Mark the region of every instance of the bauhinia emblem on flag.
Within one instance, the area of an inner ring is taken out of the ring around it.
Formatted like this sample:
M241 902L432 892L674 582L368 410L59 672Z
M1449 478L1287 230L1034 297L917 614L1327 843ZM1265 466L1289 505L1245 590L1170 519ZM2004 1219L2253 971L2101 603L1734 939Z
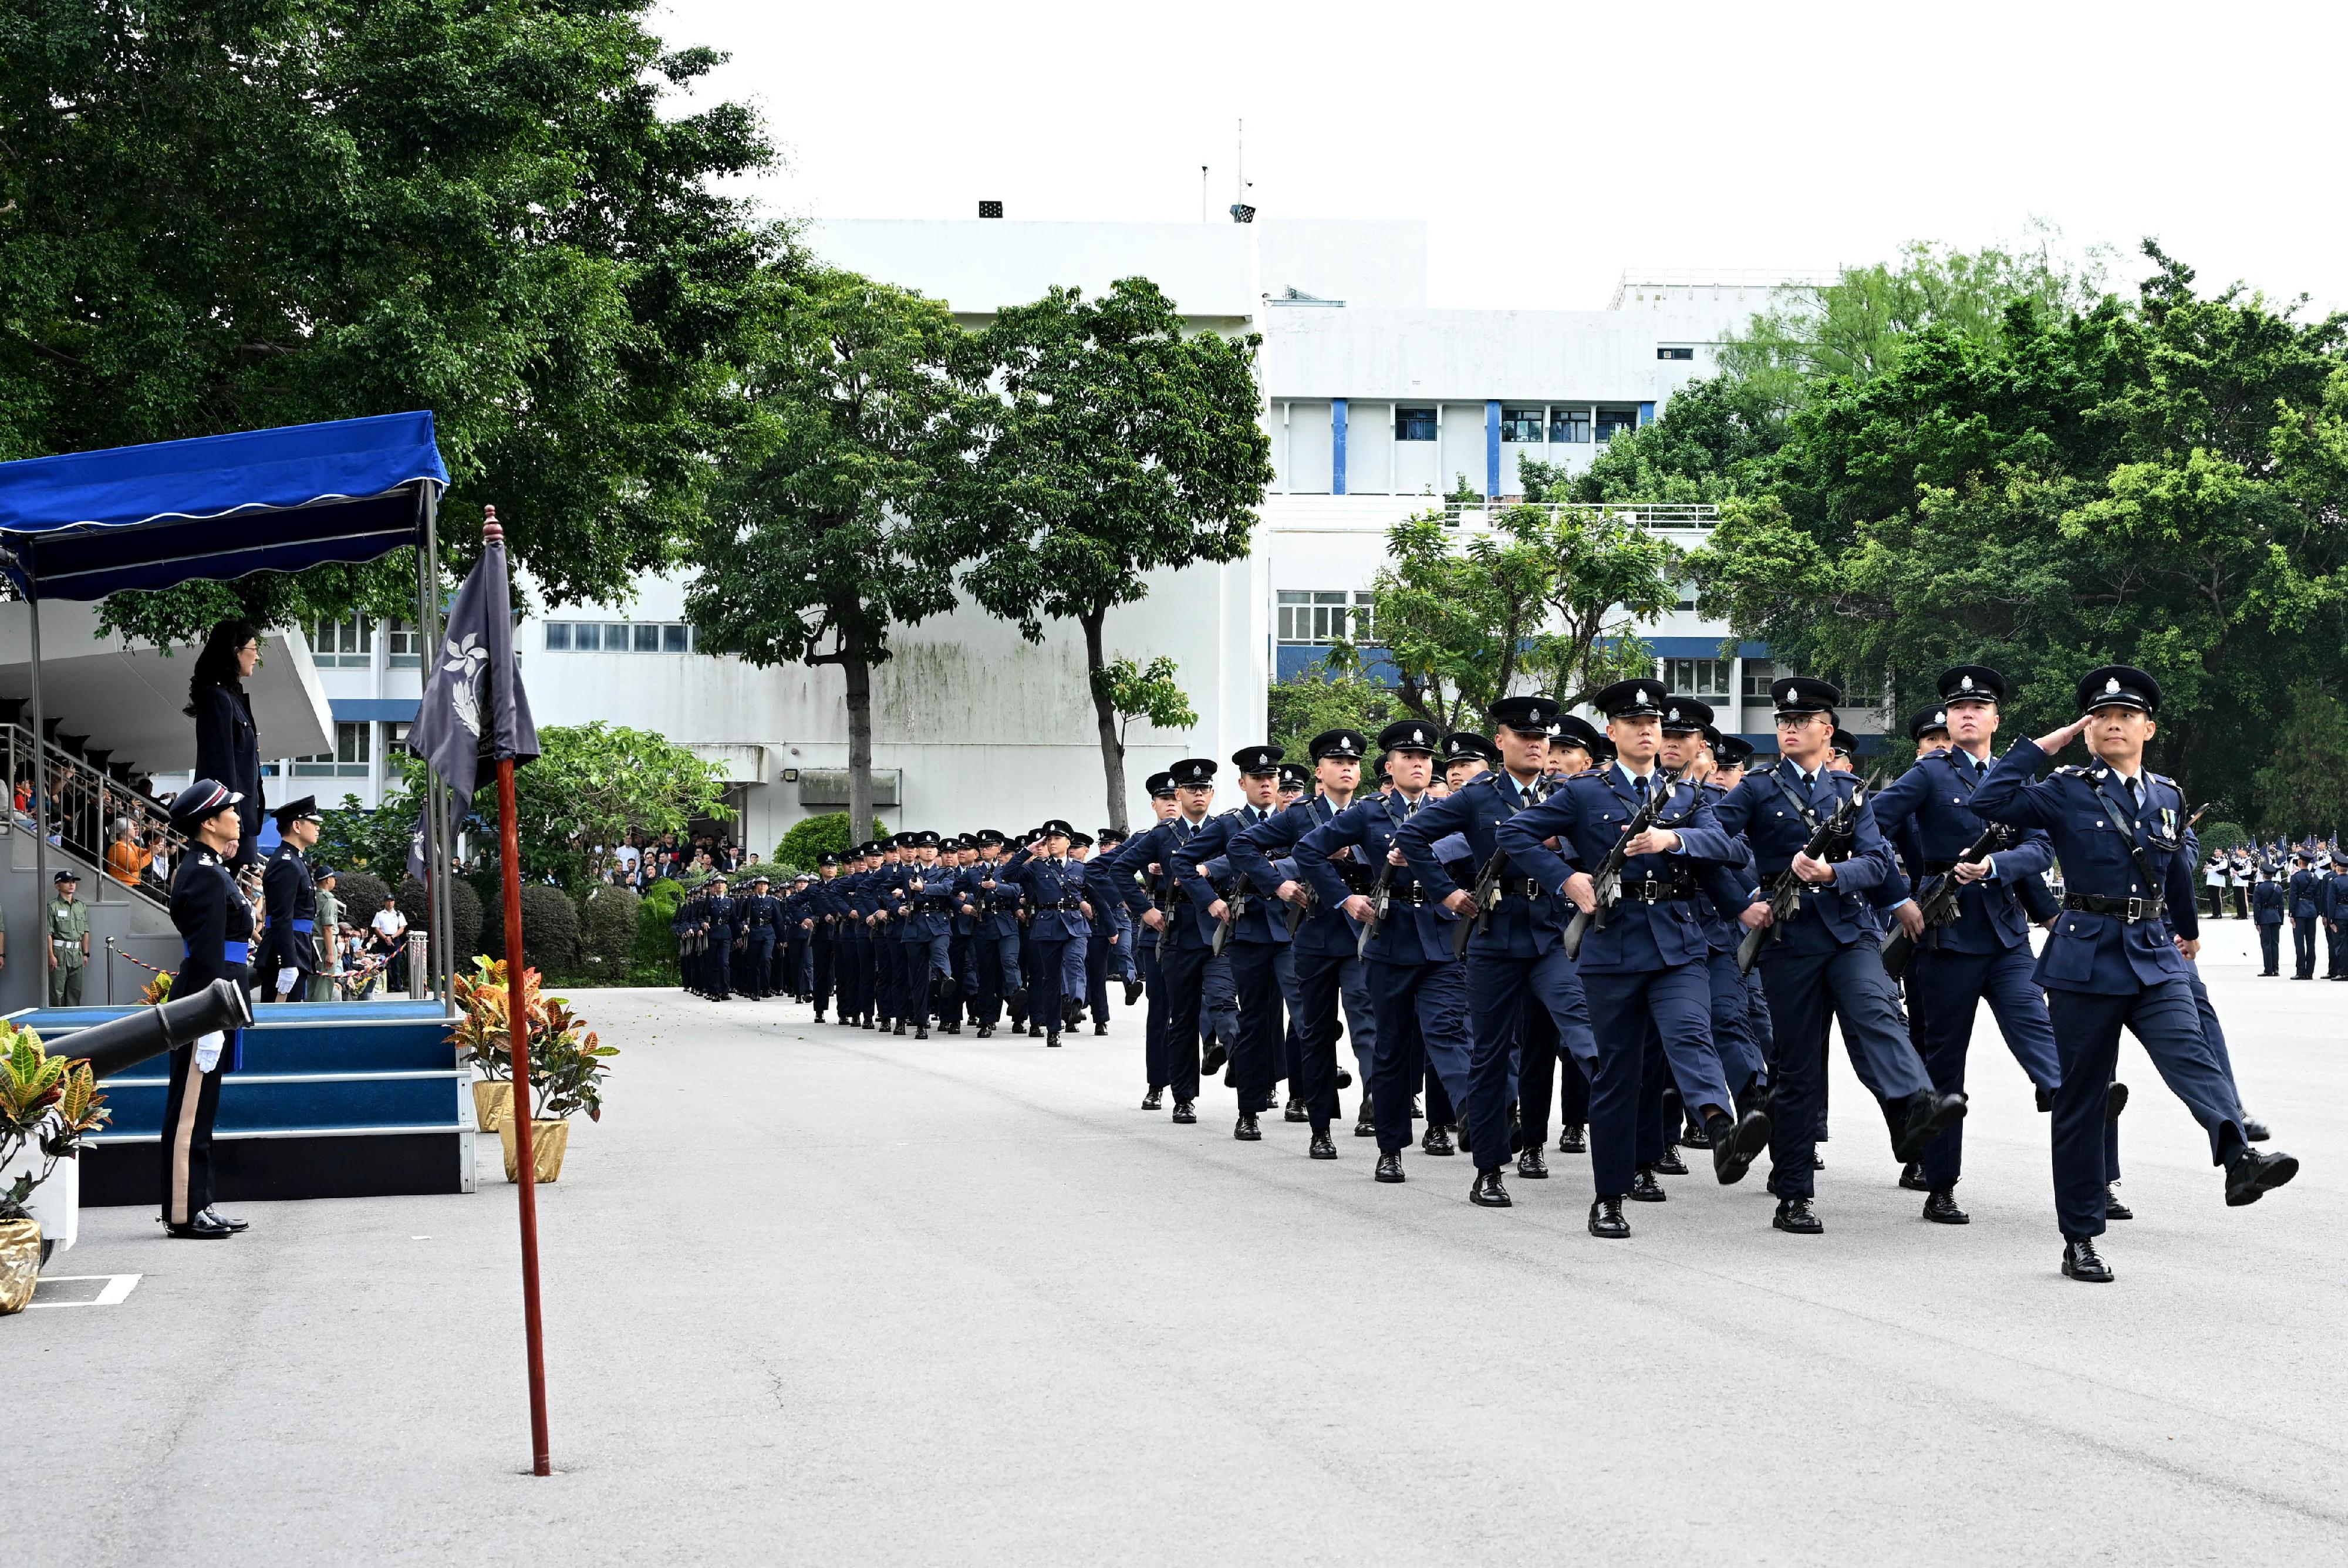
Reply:
M502 542L492 542L461 586L448 610L440 655L435 660L407 740L410 750L425 758L450 792L450 822L460 823L468 814L479 778L502 758L526 762L539 756L539 744L513 651L508 562ZM425 871L426 838L420 804L419 825L412 838L408 872L421 880Z

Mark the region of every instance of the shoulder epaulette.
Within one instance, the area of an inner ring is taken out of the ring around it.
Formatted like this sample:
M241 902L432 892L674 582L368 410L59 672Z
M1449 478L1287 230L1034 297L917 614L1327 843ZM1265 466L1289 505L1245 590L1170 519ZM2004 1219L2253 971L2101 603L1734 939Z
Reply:
M2091 769L2085 765L2064 765L2054 769L2050 777L2075 777L2084 778L2090 775Z
M1592 779L1602 778L1607 770L1606 766L1595 766L1569 776L1573 779Z

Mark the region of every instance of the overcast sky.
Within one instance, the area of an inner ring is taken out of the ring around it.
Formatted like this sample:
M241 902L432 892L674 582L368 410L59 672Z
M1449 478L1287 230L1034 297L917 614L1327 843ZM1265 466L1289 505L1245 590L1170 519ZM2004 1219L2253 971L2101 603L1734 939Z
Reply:
M1244 119L1248 198L1264 216L1420 218L1429 224L1430 303L1438 306L1598 308L1626 268L1815 270L1880 259L1911 238L1976 246L2054 222L2070 251L2120 246L2119 279L2137 277L2135 242L2153 233L2211 284L2240 279L2276 298L2309 293L2319 308L2348 305L2337 86L2348 33L2341 5L2086 4L1570 4L1201 3L775 5L771 0L671 0L656 22L673 45L705 44L732 53L713 90L756 102L787 162L756 189L772 213L805 217L974 217L979 198L1003 199L1009 219L1199 221L1202 163L1217 222L1234 196L1236 124Z

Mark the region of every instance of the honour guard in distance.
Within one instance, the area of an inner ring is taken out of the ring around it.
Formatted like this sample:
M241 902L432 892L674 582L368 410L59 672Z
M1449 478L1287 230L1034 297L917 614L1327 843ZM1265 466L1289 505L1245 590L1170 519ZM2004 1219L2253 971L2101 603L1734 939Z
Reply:
M766 874L752 877L750 895L742 902L741 912L745 991L751 996L760 1000L769 996L777 938L782 923L782 905L770 894L771 881Z
M1093 911L1086 949L1087 1001L1096 1037L1107 1035L1110 1014L1108 986L1113 978L1127 981L1127 1006L1130 1008L1134 994L1131 979L1131 920L1113 868L1114 856L1127 836L1113 826L1102 827L1095 840L1079 845L1072 840L1072 850L1091 851L1097 841L1097 852L1079 855L1085 866L1086 900Z
M2333 981L2348 981L2348 850L2335 849L2330 856L2330 872L2324 880L2319 903L2326 934L2328 967L2327 977Z
M1240 1102L1233 1137L1243 1141L1261 1139L1258 1114L1272 1105L1285 1020L1277 967L1279 950L1290 941L1283 913L1277 919L1229 861L1218 876L1203 869L1210 861L1222 861L1231 839L1269 820L1276 801L1282 748L1266 745L1241 748L1231 759L1241 777L1244 804L1208 821L1173 851L1173 871L1178 882L1212 924L1227 927L1219 944L1210 929L1210 948L1220 946L1229 960L1238 1008L1237 1040L1228 1043Z
M2288 884L2293 935L2295 964L2293 980L2312 980L2314 976L2317 951L2317 931L2322 911L2322 876L2315 870L2316 852L2302 848L2294 855L2294 869Z
M1163 1093L1173 1096L1172 1122L1196 1123L1196 1101L1202 1070L1200 1044L1206 968L1210 956L1213 921L1204 904L1193 903L1174 865L1176 852L1202 829L1213 793L1217 765L1211 758L1195 758L1177 761L1164 778L1172 787L1175 810L1130 841L1111 862L1117 874L1139 873L1125 893L1129 910L1157 941L1148 944L1166 995L1162 1023L1155 1029L1142 1109L1159 1109Z
M705 882L706 895L702 912L705 944L705 994L711 1000L725 1001L732 999L732 968L738 918L737 903L728 894L728 880L723 872L712 874Z
M1411 1141L1413 1101L1422 1083L1439 1086L1451 1106L1468 1104L1471 1068L1467 995L1452 934L1459 917L1444 903L1463 886L1453 866L1468 859L1468 845L1453 834L1428 843L1426 872L1400 848L1401 835L1454 799L1437 801L1428 793L1437 732L1425 719L1405 718L1389 725L1377 737L1391 789L1361 795L1296 841L1294 861L1324 911L1336 910L1354 933L1350 950L1363 964L1377 1026L1365 1088L1379 1151L1374 1177L1385 1184L1406 1181L1401 1151ZM1324 1160L1337 1157L1327 1130L1334 1091L1323 1092L1319 1075L1334 1068L1333 1007L1314 1018L1315 1057L1307 1110L1314 1124L1309 1153ZM1454 1148L1437 1101L1428 1104L1429 1125L1421 1147L1431 1155L1450 1156Z
M1030 979L1030 1037L1044 1037L1047 1047L1058 1047L1063 1029L1073 1030L1083 1018L1086 945L1089 938L1091 908L1085 897L1086 867L1067 857L1074 830L1066 821L1055 819L1042 825L1041 855L1025 847L1004 861L1002 875L1022 886L1029 916L1029 930L1035 944L1036 968Z
M1004 876L1001 863L1005 840L1001 831L988 828L976 834L976 860L959 873L957 887L961 912L972 922L973 993L977 1038L990 1037L1007 1006L1014 1033L1024 1026L1026 989L1020 961L1022 889L1017 882Z
M1595 696L1617 757L1606 769L1587 770L1498 825L1495 841L1510 871L1549 892L1551 918L1578 910L1578 954L1566 955L1575 964L1590 1016L1591 1156L1596 1192L1588 1221L1592 1236L1619 1240L1632 1233L1621 1206L1633 1193L1643 1067L1651 1033L1657 1037L1682 1099L1704 1122L1720 1183L1739 1181L1769 1137L1769 1117L1757 1108L1737 1116L1713 1039L1708 937L1697 907L1703 878L1744 859L1714 822L1714 806L1698 785L1663 772L1657 763L1665 719L1700 730L1707 718L1650 678L1614 683ZM1488 1104L1475 1126L1479 1175L1471 1201L1505 1207L1498 1157L1483 1154L1486 1129L1500 1127ZM1479 1075L1477 1090L1489 1100L1486 1078Z
M46 905L45 919L47 955L47 995L51 1006L81 1006L83 977L90 954L88 908L77 899L78 875L69 868L53 873L54 895Z
M1840 692L1828 682L1792 676L1771 685L1781 759L1752 769L1715 807L1719 827L1746 839L1761 882L1740 920L1750 931L1766 931L1756 952L1776 1047L1772 1117L1770 1191L1780 1200L1772 1224L1792 1234L1818 1234L1825 1228L1814 1211L1816 1146L1823 1100L1829 1014L1839 1017L1855 1068L1883 1105L1897 1160L1911 1161L1964 1115L1964 1097L1935 1089L1900 1016L1898 994L1881 963L1869 894L1897 902L1899 873L1855 774L1829 766Z
M314 934L316 916L314 886L304 852L317 842L322 821L313 797L304 797L279 807L274 814L282 841L270 857L262 881L266 917L260 969L266 1000L283 1003L306 1000L309 978L318 968Z
M2187 967L2199 948L2188 854L2184 846L2186 805L2172 782L2143 768L2143 748L2156 732L2161 690L2151 676L2129 665L2106 665L2078 683L2079 719L2036 740L2020 740L1990 770L1972 798L1972 809L1988 820L2047 830L2066 876L2064 907L2037 965L2037 978L2047 995L2061 1070L2054 1105L2054 1161L2058 1222L2065 1242L2062 1273L2075 1280L2102 1284L2115 1277L2095 1244L2106 1227L2109 1179L2105 1132L2107 1086L2113 1081L2120 1028L2135 1033L2168 1084L2209 1135L2213 1163L2223 1166L2228 1205L2247 1205L2298 1173L2294 1158L2251 1149L2234 1088L2206 1037ZM2036 778L2039 769L2084 732L2094 760Z
M1342 1030L1350 1026L1354 1051L1363 1070L1364 1092L1354 1132L1375 1134L1366 1078L1376 1030L1364 961L1356 954L1357 933L1340 905L1322 899L1296 858L1296 844L1307 834L1349 808L1354 799L1368 741L1358 730L1333 729L1315 736L1309 744L1317 794L1301 794L1281 811L1232 838L1226 857L1261 896L1277 903L1272 912L1292 935L1289 951L1294 982L1292 1026L1299 1047L1290 1078L1291 1102L1312 1129L1308 1152L1314 1158L1336 1158L1328 1128L1339 1112L1337 1094L1351 1079L1337 1065L1336 1046ZM1350 895L1368 892L1373 878L1350 851L1339 851L1334 872ZM1338 1022L1342 999L1345 1024Z
M1943 673L1937 685L1941 698L1922 721L1946 737L1949 745L1924 754L1906 773L1877 794L1872 806L1878 827L1903 852L1920 897L1897 906L1900 932L1885 948L1887 967L1904 957L1910 1033L1936 1088L1946 1094L1966 1092L1966 1056L1977 1012L1985 1001L2011 1053L2034 1085L2041 1109L2051 1109L2059 1072L2044 997L2034 979L2028 923L2015 889L2039 878L2053 861L2052 842L2042 830L2015 831L1984 822L1969 803L1988 769L2008 683L1987 665L1960 665ZM1964 1224L1969 1218L1952 1197L1961 1174L1963 1129L1960 1122L1937 1138L1903 1176L1901 1184L1926 1191L1923 1218L1941 1223ZM2125 1089L2115 1086L2114 1103L2124 1102ZM1940 916L1928 923L1926 904Z
M255 912L230 868L242 841L241 794L214 780L200 778L172 799L170 825L191 841L172 878L170 913L183 944L184 958L172 981L178 995L191 995L219 978L246 987ZM237 1035L209 1034L172 1050L160 1147L162 1220L167 1235L176 1239L223 1239L248 1227L244 1221L222 1217L212 1208L214 1191L211 1149L222 1074L237 1066Z
M2260 860L2256 882L2251 890L2251 905L2259 934L2262 960L2261 977L2274 977L2280 975L2280 940L2289 901L2285 885L2281 879L2281 862L2276 860Z

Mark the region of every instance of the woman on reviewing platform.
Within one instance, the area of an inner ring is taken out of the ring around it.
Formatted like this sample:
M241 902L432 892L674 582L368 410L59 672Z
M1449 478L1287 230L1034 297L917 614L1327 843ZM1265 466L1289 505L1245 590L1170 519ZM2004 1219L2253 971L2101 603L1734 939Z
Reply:
M257 843L264 806L262 789L260 752L250 697L242 686L258 666L261 648L259 628L245 620L224 620L214 626L198 659L191 682L189 705L182 710L195 721L197 738L196 775L217 781L240 797L236 808L242 830L232 863L240 868L259 863L261 857Z

